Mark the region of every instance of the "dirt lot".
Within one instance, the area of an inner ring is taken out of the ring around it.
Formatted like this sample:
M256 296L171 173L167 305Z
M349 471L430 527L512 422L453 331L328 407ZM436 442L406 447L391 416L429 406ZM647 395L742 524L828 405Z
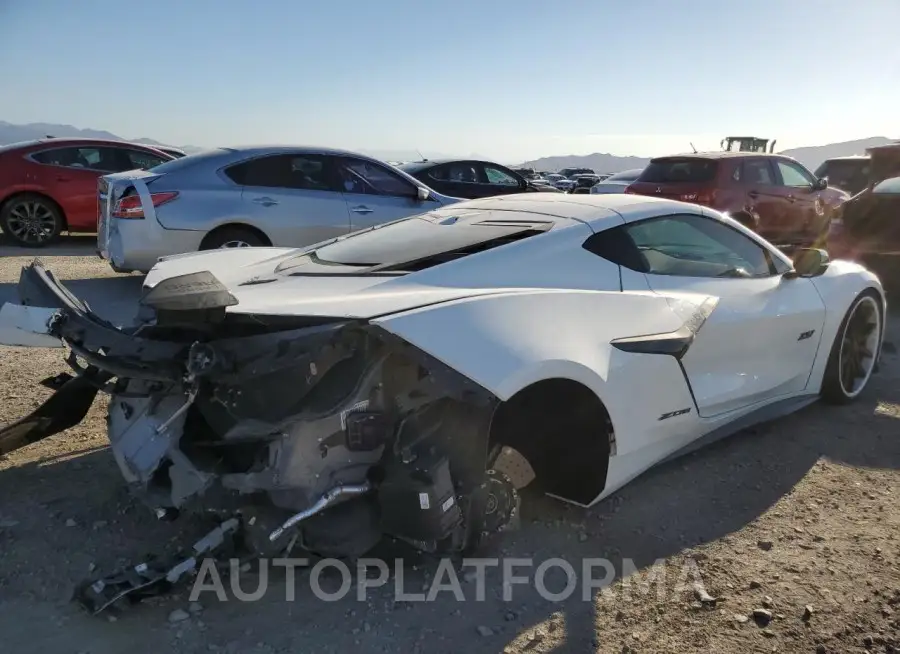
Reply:
M110 571L173 545L183 525L160 523L128 495L104 439L104 403L98 402L82 426L0 459L0 650L11 652L324 652L724 652L900 652L900 472L900 361L891 350L863 398L850 408L815 405L789 418L742 434L651 472L587 513L544 498L527 497L521 529L504 540L500 554L544 560L560 556L579 568L583 558L606 558L621 572L629 558L639 570L623 588L621 580L591 601L583 601L580 589L564 602L546 601L532 587L515 586L511 602L503 599L497 570L488 570L486 600L475 602L474 581L461 574L465 603L444 591L431 603L395 601L392 584L369 592L369 602L357 602L354 592L332 604L318 600L298 572L296 601L285 601L284 573L272 572L269 592L257 602L219 601L209 592L191 606L187 593L136 607L113 620L88 617L68 601L73 585L94 570ZM91 254L89 240L67 243L41 259L103 315L126 321L141 278L114 276ZM50 392L34 385L41 379L66 369L59 352L0 348L0 423L16 419L38 404ZM20 250L0 247L0 301L12 299L20 266L29 260ZM418 593L435 569L435 563L421 562L405 571L404 589ZM698 572L713 602L691 590L674 591L684 570ZM666 560L664 584L640 585L657 559ZM558 593L565 584L548 577L547 588ZM896 319L887 336L897 342Z

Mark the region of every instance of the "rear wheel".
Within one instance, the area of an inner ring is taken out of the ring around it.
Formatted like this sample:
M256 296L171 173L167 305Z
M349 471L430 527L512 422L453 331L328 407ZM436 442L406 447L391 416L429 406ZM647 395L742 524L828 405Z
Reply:
M224 227L210 233L203 241L200 247L201 250L208 250L224 248L253 247L267 246L271 244L256 232L248 228L240 227Z
M832 348L824 376L821 394L823 399L832 404L846 404L855 400L863 391L875 369L881 343L883 321L881 300L874 290L867 290L858 297L851 306L839 329Z
M52 243L57 239L63 230L64 222L60 211L56 205L46 197L34 194L24 194L13 197L5 203L0 211L0 224L5 235L19 245L26 247L42 247Z

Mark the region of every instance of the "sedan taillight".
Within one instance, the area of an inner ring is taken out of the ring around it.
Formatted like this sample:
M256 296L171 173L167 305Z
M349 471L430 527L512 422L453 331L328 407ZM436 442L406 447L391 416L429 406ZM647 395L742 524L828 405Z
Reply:
M123 198L118 201L112 213L112 216L120 219L143 219L145 216L140 196L135 194ZM152 193L150 197L153 207L156 208L177 198L179 192L160 192L158 193Z

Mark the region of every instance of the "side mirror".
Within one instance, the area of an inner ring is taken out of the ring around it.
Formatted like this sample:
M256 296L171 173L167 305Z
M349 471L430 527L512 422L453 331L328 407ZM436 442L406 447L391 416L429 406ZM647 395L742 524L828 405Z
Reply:
M417 199L419 202L423 202L427 201L431 198L431 194L429 190L421 186L417 186Z
M828 177L824 177L816 180L813 189L816 191L825 190L828 186Z
M827 269L830 263L830 258L827 252L823 249L809 248L802 248L797 250L793 260L794 268L783 275L784 279L792 279L800 277L814 277L822 275Z

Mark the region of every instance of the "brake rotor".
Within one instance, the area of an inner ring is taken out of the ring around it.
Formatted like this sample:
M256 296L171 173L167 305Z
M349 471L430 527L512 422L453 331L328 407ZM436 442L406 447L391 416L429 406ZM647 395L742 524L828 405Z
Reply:
M507 446L503 446L496 458L491 464L491 468L496 471L503 473L517 490L525 487L535 479L536 475L532 467L526 458L516 450Z
M519 495L515 486L506 474L496 469L492 469L485 472L485 480L477 491L478 499L477 505L480 509L481 514L479 518L481 531L486 534L498 533L511 525L518 514L519 506Z

